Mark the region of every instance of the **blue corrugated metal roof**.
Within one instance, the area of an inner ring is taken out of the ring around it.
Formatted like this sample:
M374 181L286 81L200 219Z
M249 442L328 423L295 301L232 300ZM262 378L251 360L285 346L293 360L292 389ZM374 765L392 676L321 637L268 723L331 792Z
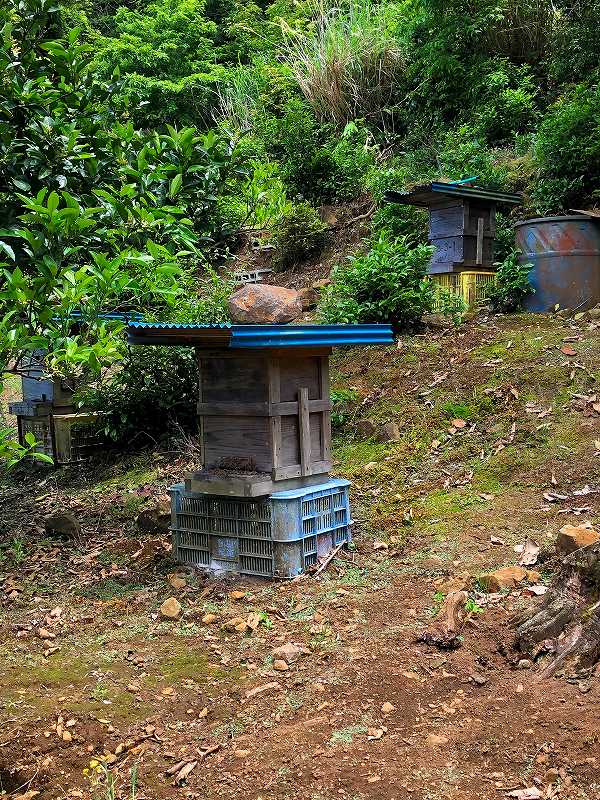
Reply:
M482 187L465 185L458 182L449 183L437 181L416 186L410 190L397 191L388 189L384 194L385 202L405 204L427 207L435 203L439 194L485 201L502 204L515 205L523 202L520 194L502 192Z
M279 325L267 324L259 325L174 323L162 322L131 322L128 326L128 343L133 344L149 344L188 345L237 349L242 348L298 347L302 346L325 347L348 345L390 344L395 340L391 326L382 324L362 325Z

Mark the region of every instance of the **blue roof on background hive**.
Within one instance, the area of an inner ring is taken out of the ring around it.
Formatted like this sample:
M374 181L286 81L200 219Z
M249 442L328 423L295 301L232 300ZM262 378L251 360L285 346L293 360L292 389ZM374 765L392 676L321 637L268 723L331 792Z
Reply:
M394 340L391 326L382 324L364 325L281 325L265 324L259 325L174 323L162 322L131 322L128 326L128 343L133 344L144 344L219 347L230 349L309 346L326 347L348 345L391 344Z

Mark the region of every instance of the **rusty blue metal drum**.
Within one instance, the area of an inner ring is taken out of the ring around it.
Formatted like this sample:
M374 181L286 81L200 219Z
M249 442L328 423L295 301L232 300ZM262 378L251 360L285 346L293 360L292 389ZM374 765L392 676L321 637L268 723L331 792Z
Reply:
M525 300L525 309L535 312L546 312L556 307L585 310L600 302L600 221L584 215L549 217L531 219L516 225L516 244L521 252L520 263L531 263L533 267L530 277L535 292Z

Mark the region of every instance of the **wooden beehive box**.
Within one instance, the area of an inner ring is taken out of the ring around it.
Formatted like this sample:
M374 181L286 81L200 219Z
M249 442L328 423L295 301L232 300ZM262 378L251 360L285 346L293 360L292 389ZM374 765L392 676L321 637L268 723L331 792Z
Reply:
M494 247L496 210L498 205L517 205L521 200L520 196L458 183L433 182L405 192L388 191L385 196L389 202L418 206L429 210L429 240L435 247L428 269L428 274L438 274L466 270L494 270Z
M429 273L433 274L467 268L493 269L493 243L495 235L495 204L484 205L466 200L456 205L448 205L444 203L429 208L429 240L436 248L429 266Z
M200 419L200 437L205 470L226 470L268 473L273 481L277 481L327 473L331 467L331 434L328 362L330 349L319 348L314 350L276 350L234 352L198 350L200 378L198 412Z

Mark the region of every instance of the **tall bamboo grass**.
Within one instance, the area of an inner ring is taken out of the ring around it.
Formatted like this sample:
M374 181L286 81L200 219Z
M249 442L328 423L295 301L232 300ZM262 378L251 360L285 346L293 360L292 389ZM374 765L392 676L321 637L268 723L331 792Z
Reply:
M324 0L316 0L314 25L308 32L298 33L282 23L285 57L301 90L319 119L342 125L356 118L373 118L385 128L386 108L393 100L405 67L405 55L394 34L390 18L390 10L384 4L376 5L369 0L351 0L341 8L326 6Z
M566 21L564 11L561 11L554 0L503 0L498 5L496 19L491 20L482 33L484 49L491 53L506 56L512 60L527 63L536 63L550 54L556 39Z

